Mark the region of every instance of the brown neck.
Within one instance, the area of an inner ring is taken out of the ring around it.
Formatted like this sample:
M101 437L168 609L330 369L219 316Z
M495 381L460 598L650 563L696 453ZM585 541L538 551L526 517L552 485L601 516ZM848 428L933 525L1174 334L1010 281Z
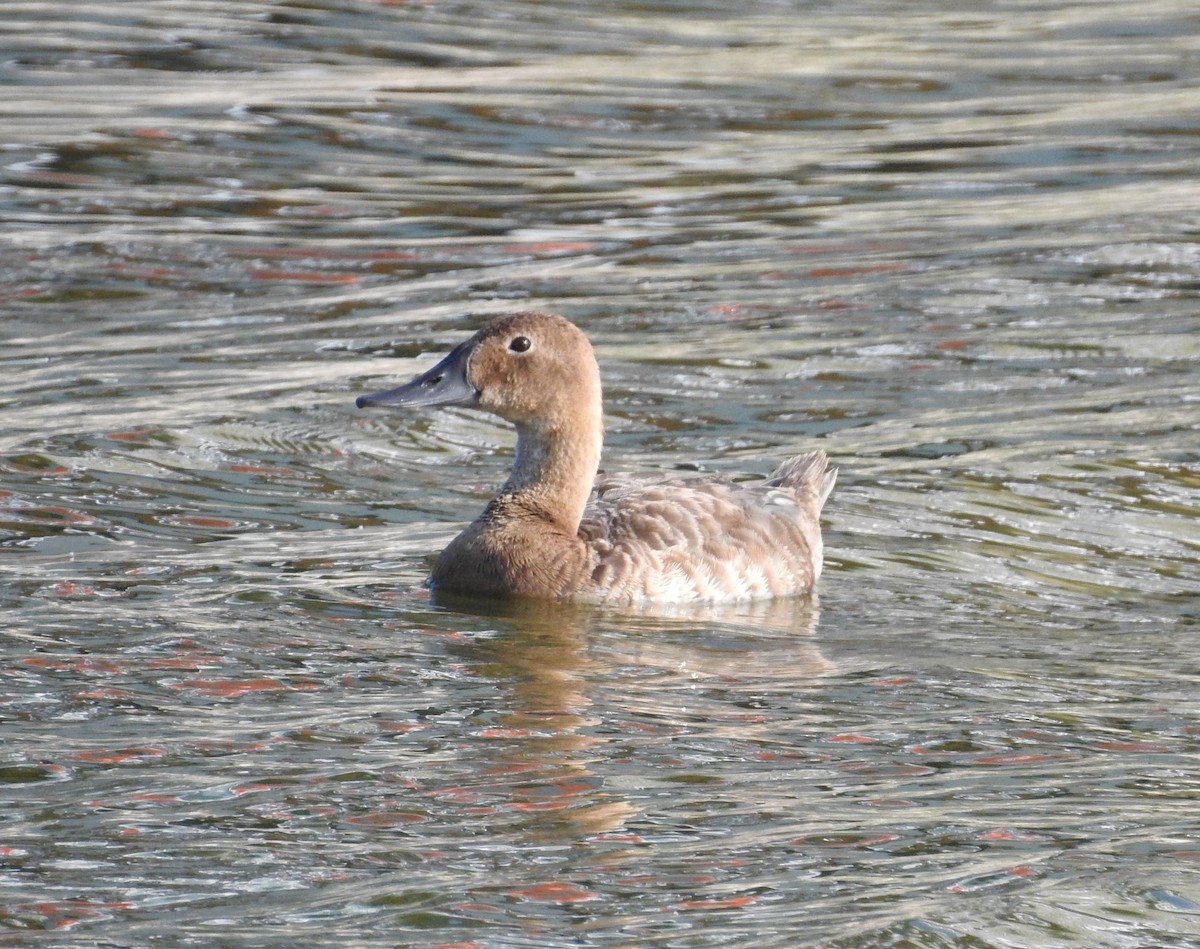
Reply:
M500 490L500 496L506 496L549 517L570 534L576 533L598 469L602 438L602 424L598 413L594 423L581 431L545 430L528 426L517 425L518 438L515 461L510 476Z

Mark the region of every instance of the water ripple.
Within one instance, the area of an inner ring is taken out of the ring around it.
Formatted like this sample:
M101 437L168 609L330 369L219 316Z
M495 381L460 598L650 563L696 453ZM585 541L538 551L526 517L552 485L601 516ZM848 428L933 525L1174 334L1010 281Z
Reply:
M133 5L104 12L11 2L0 170L6 423L0 433L0 596L8 621L0 671L1 931L67 941L525 946L1195 945L1199 846L1185 806L1197 794L1197 435L1195 22L1166 0L1045 10L858 3L823 12L783 2L607 5L603 10L502 0L487 7L433 3ZM827 521L828 564L819 599L721 611L633 613L438 601L422 585L431 557L483 504L511 463L512 433L469 411L364 417L353 396L418 372L493 313L527 305L563 309L594 339L606 382L607 466L764 475L781 458L819 443L842 469Z

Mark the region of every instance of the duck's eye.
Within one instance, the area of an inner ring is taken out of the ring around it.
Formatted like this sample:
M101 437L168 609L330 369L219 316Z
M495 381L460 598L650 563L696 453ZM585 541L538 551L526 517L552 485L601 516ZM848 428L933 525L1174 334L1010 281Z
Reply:
M531 340L523 336L518 336L511 340L508 347L512 352L522 353L528 351L532 345Z

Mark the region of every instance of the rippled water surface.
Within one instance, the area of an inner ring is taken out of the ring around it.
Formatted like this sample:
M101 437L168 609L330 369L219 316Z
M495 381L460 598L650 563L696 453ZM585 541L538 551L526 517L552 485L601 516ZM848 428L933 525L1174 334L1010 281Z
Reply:
M78 4L8 0L0 35L0 352L5 374L0 431L0 943L85 946L528 947L1200 946L1200 504L1200 58L1200 18L1187 3L810 3L252 2ZM789 453L824 447L842 471L827 513L828 567L817 599L663 615L432 601L421 585L431 557L504 478L513 440L499 423L465 410L375 416L354 410L353 397L410 376L493 314L528 305L562 310L594 338L606 384L608 470L674 468L758 477Z

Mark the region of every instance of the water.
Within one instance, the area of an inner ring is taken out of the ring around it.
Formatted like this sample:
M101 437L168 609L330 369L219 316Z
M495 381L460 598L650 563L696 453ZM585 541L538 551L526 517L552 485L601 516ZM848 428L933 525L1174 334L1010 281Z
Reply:
M84 946L1192 946L1200 944L1198 601L1200 162L1200 19L1179 3L983 4L957 11L935 3L754 4L124 3L110 9L12 0L0 63L4 423L0 433L0 595L6 615L0 685L0 943ZM607 384L607 469L683 468L754 477L790 453L823 446L842 470L827 518L828 565L818 600L661 615L431 601L421 586L430 558L503 479L513 439L494 421L461 411L389 416L356 412L353 397L410 376L494 313L530 304L563 310L594 338Z

